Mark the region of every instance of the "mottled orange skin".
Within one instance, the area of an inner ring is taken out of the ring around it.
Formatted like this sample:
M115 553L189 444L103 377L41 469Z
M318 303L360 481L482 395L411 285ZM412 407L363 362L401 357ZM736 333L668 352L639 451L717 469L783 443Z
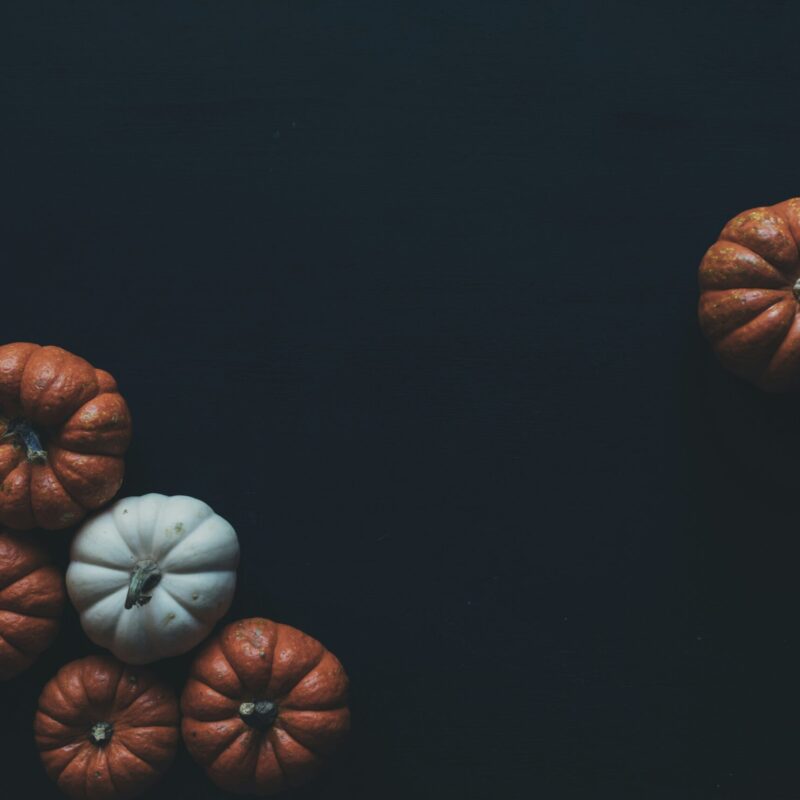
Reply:
M106 504L120 489L124 472L124 455L131 438L131 418L126 402L119 393L113 377L106 372L96 369L83 359L57 347L23 343L0 346L0 436L6 433L9 420L23 418L42 436L47 455L43 464L29 460L24 447L14 440L0 441L0 523L21 531L36 526L51 530L61 529L75 524L90 510Z
M137 796L157 782L173 760L179 740L179 713L177 699L170 688L158 680L149 670L127 666L109 656L91 656L66 664L45 687L40 697L34 724L35 738L42 762L50 778L68 795L79 800L119 800ZM109 722L114 729L105 745L95 744L90 738L93 725L99 722Z
M350 715L347 705L348 679L338 659L316 640L294 628L261 618L252 618L230 624L208 643L196 658L181 700L183 737L190 754L203 766L214 783L225 790L242 794L268 795L304 783L313 777L341 743L350 726ZM240 704L268 700L278 705L277 718L267 730L261 731L248 726L239 716Z
M0 531L0 680L6 680L16 676L32 664L36 659L52 642L57 632L65 600L64 580L60 570L51 564L47 551L28 536Z
M722 363L732 372L766 390L774 392L797 391L800 387L800 306L794 287L800 276L800 198L793 198L772 206L755 208L740 214L727 223L718 239L705 254L699 270L700 297L699 318L702 329Z

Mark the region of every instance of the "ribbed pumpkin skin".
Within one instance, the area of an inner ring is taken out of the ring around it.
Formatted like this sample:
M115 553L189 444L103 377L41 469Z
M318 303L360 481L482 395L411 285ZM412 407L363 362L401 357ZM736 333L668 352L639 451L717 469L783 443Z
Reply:
M699 269L700 300L699 318L702 329L720 360L729 370L765 390L773 392L796 391L800 388L800 318L798 314L800 291L800 198L793 198L772 206L755 208L737 215L725 225L718 239L705 254Z
M124 458L131 436L131 420L129 410L111 375L94 367L85 360L58 347L24 343L0 345L0 438L0 488L0 523L14 529L26 530L37 526L52 531L76 524L89 510L98 508L111 500L121 486L124 472ZM41 458L31 459L30 453L12 433L15 423L22 421L38 434L45 449Z
M196 658L181 700L183 737L190 754L203 766L214 783L225 790L241 794L268 795L305 783L313 777L335 751L349 730L350 714L347 705L348 680L340 661L318 641L294 628L261 618L252 618L230 624L208 643ZM260 730L247 725L240 714L241 704L271 701L277 709L275 719L266 729Z
M34 724L35 738L42 762L49 776L67 795L78 800L122 800L139 795L157 782L173 760L179 740L179 715L177 699L172 690L145 668L128 667L110 656L92 656L66 664L45 687L40 697ZM98 723L107 723L113 727L104 744L92 742L92 729Z
M64 580L60 571L52 564L45 548L33 541L30 534L26 535L0 531L0 681L13 678L29 667L52 642L57 632L65 600Z

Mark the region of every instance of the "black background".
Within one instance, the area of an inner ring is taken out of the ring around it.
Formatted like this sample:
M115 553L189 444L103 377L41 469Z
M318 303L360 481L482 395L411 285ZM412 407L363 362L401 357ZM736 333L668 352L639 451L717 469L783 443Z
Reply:
M723 374L700 339L695 320L697 263L726 220L741 210L798 195L797 14L790 3L419 1L60 2L6 3L0 10L1 339L60 344L115 374L134 413L135 432L123 494L186 493L204 499L238 528L244 556L232 618L262 614L299 627L324 641L345 663L353 685L354 735L341 761L302 798L798 798L797 542L800 426L796 399L768 397ZM71 610L56 646L25 676L0 688L3 792L56 798L37 761L29 726L39 691L58 666L91 650ZM152 798L221 798L184 751ZM188 656L156 666L178 689L186 674ZM55 534L56 549L65 560L68 534Z

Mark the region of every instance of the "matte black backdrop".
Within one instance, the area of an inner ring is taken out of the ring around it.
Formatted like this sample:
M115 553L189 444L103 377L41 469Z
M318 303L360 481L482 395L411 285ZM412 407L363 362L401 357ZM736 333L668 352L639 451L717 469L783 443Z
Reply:
M315 1L5 3L0 10L2 339L61 344L116 374L136 419L124 493L188 493L206 500L238 528L244 555L232 618L261 613L306 629L339 655L352 675L355 728L350 749L332 773L299 796L306 798L798 798L798 542L798 401L770 399L725 376L708 356L695 324L695 265L726 219L745 208L800 194L796 13L788 1L760 10L754 2ZM38 766L29 729L38 691L59 665L90 650L71 611L56 647L26 676L0 688L3 796L57 797ZM152 798L220 798L184 753ZM176 659L157 667L178 688L189 659ZM52 536L66 560L67 533Z

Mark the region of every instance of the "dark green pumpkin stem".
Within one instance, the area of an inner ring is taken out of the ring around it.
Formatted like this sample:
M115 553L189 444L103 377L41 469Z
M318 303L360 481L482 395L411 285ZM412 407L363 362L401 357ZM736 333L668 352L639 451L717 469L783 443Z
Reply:
M259 701L257 702L246 702L241 704L239 708L239 714L241 719L249 726L262 731L268 729L273 723L277 717L278 713L278 706L274 703L270 701Z
M92 725L89 737L90 742L93 744L101 747L107 745L111 739L113 732L113 724L106 722L100 722Z
M142 606L150 602L152 590L157 586L161 578L161 573L156 562L149 560L139 561L131 574L128 592L125 601L125 608L130 609L136 606Z
M32 463L45 463L47 458L47 453L43 446L38 434L28 422L22 419L17 418L7 422L5 431L0 440L13 439L18 446L25 448L27 460Z

